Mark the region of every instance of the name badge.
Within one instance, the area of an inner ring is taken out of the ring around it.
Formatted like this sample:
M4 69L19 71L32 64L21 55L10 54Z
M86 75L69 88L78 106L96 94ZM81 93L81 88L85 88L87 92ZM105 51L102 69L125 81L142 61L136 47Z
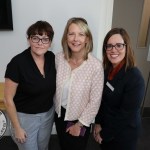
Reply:
M110 91L114 91L114 87L108 82L105 84L112 90Z

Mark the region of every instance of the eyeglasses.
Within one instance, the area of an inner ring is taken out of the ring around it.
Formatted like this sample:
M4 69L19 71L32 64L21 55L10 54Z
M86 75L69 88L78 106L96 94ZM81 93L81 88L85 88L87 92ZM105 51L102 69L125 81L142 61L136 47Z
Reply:
M49 38L41 38L41 39L37 36L31 36L31 39L33 43L38 43L40 40L43 44L47 44L51 41L50 40Z
M114 48L113 47L115 47L115 49L119 51L123 49L125 45L126 47L126 44L122 43L116 43L115 45L109 44L106 45L105 48L106 51L110 51Z

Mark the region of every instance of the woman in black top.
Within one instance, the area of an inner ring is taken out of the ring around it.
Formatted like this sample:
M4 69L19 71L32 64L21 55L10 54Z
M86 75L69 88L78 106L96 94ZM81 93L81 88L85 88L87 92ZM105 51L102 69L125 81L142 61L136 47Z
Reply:
M96 117L94 130L93 134L96 141L100 143L102 150L136 150L137 141L140 131L141 125L140 108L141 104L144 94L144 80L140 72L136 66L135 68L135 62L133 52L131 46L129 37L127 33L124 29L120 28L114 28L108 32L104 40L103 45L103 61L105 76L104 86L101 106L100 107L99 112Z
M12 137L18 146L20 150L48 150L48 144L53 123L54 112L53 103L53 98L55 91L56 84L55 82L56 78L55 63L55 57L53 53L48 50L51 45L54 33L52 26L48 22L44 21L38 21L33 24L28 28L27 33L27 39L30 47L21 53L12 58L12 60L8 63L5 75L5 91L4 93L6 110L10 119L11 123L11 129Z

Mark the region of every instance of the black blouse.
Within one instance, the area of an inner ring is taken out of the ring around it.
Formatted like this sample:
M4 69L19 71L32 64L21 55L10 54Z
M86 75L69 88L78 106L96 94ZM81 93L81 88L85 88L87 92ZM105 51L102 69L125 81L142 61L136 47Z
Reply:
M45 62L44 66L45 76L43 77L38 68L32 57L30 48L28 48L28 49L19 54L12 59L7 66L7 68L5 74L5 78L8 78L17 83L18 83L18 85L16 93L14 97L14 102L16 106L17 111L20 112L31 114L41 113L47 111L52 107L53 103L53 97L55 92L56 86L56 77L55 62L55 58L54 54L50 51L47 51L45 55Z

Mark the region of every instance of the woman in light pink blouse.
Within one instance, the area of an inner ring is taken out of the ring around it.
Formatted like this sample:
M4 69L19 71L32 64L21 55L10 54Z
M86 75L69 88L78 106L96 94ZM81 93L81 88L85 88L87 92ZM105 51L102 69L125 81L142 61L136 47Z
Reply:
M103 89L103 70L102 63L96 58L92 54L93 46L93 42L92 35L90 31L86 20L82 18L72 18L68 20L62 39L63 52L58 53L56 56L56 68L57 72L56 87L56 94L54 102L55 104L55 120L56 128L60 144L61 150L85 150L90 132L91 123L93 122L95 117L97 113L101 102L101 98Z

